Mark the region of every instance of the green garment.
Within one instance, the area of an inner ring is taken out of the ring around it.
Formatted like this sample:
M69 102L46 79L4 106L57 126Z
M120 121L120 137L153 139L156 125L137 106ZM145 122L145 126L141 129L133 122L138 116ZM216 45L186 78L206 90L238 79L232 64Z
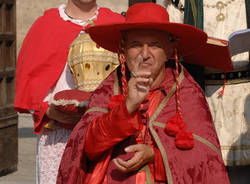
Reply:
M184 9L185 7L184 14L184 22L185 24L189 24L197 27L202 30L203 30L203 0L185 0L185 4ZM205 89L205 80L204 67L187 63L186 64L184 59L183 64L184 66L204 91Z
M185 3L184 19L184 23L187 24L189 24L199 28L199 29L203 30L203 0L186 0Z

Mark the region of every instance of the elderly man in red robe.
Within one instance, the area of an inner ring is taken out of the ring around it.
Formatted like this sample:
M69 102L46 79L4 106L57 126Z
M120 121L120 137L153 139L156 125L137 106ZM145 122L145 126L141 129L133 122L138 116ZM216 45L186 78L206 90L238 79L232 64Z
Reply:
M200 30L189 25L170 23L168 14L164 8L152 3L138 3L128 9L125 22L114 24L102 24L91 27L87 30L94 41L102 47L108 50L119 53L121 66L108 77L95 91L91 96L88 110L74 129L67 144L61 163L56 184L105 184L126 183L133 184L156 183L181 184L209 184L213 183L228 184L229 180L222 159L219 143L206 100L201 89L189 74L178 62L178 56L183 56L190 53L199 47L206 44L207 35Z

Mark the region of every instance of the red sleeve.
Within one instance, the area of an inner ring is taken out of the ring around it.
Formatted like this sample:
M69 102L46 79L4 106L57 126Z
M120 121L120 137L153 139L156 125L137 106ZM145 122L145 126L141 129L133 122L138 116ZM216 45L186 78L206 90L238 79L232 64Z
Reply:
M106 150L112 147L126 138L137 133L139 130L139 121L140 123L138 112L134 112L131 114L128 113L125 100L120 103L120 104L112 109L107 113L101 116L96 119L91 121L88 127L85 139L85 145L84 149L89 159L93 160Z
M154 161L154 175L155 181L167 181L165 174L165 170L164 165L161 154L159 150L159 149L154 147L155 158Z
M48 102L45 102L41 104L39 111L35 111L33 115L34 125L34 132L38 134L38 132L39 134L41 130L44 125L48 123L49 119L45 114L48 108Z

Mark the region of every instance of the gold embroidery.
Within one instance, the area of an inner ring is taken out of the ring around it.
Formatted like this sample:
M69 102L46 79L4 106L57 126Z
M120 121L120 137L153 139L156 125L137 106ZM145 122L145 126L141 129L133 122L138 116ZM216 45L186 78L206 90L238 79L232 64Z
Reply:
M150 169L148 165L146 165L144 166L138 170L138 174L139 173L143 171L145 171L146 175L146 180L145 184L153 184L151 178L151 173Z
M205 139L195 134L193 134L194 138L200 142L204 143L205 144L209 147L216 152L217 152L218 155L221 155L220 149L219 151L212 143ZM152 122L153 125L161 128L165 128L165 123L162 123L154 121L155 122Z
M221 156L222 155L220 151L220 150L217 149L216 146L215 147L212 143L205 139L195 134L193 134L194 138L199 141L203 143L209 147L213 150L219 155Z
M151 173L150 169L148 165L146 165L145 168L146 177L146 181L145 184L153 184L151 178Z
M194 26L197 27L197 10L196 5L194 0L190 0L190 2L192 10L194 22Z
M106 77L119 65L118 58L117 54L113 53L102 48L97 48L96 43L92 41L88 34L80 34L71 44L68 56L68 65L72 73L75 83L76 88L82 90L91 92L95 90ZM107 65L109 67L107 70Z
M159 122L155 121L151 123L153 124L153 125L161 128L165 128L166 124L164 123Z
M242 165L240 166L246 165L250 165L250 160L248 159L244 160L224 160L226 164L227 162L227 166L237 166Z
M149 125L149 129L161 153L165 168L165 172L168 180L168 184L173 184L172 174L171 173L168 161L167 155L164 147L161 142L159 137L158 136L158 135L155 130L154 130L152 126L152 122L150 120Z
M250 145L241 145L239 146L221 146L221 149L224 150L249 150L250 149Z
M89 70L90 69L90 65L91 64L87 63L85 65L85 70Z
M199 141L205 144L217 153L219 154L217 155L221 155L220 149L219 151L212 143L205 139L195 134L193 134L194 138ZM154 121L155 122L152 122L153 125L161 128L165 128L165 123L162 123Z
M94 111L107 113L110 112L106 109L98 107L91 107L93 108L89 108L85 113L85 114L91 112L96 112Z
M204 4L205 7L210 8L215 8L219 10L219 12L216 16L216 19L218 22L226 20L224 19L226 18L224 13L223 12L224 9L226 12L226 9L229 5L235 1L236 0L228 0L224 2L220 1L219 1L215 4L214 5Z

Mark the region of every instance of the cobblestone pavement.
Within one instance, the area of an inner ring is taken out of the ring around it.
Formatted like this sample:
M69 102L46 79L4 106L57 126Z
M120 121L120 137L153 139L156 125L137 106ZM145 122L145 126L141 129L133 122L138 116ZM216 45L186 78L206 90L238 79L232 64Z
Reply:
M36 140L37 142L36 136L33 132L33 122L30 116L31 115L29 115L23 114L19 115L18 128L18 135L19 133L18 142L19 146L18 155L18 164L17 171L15 171L4 176L0 176L0 184L35 184L35 166L36 144Z

